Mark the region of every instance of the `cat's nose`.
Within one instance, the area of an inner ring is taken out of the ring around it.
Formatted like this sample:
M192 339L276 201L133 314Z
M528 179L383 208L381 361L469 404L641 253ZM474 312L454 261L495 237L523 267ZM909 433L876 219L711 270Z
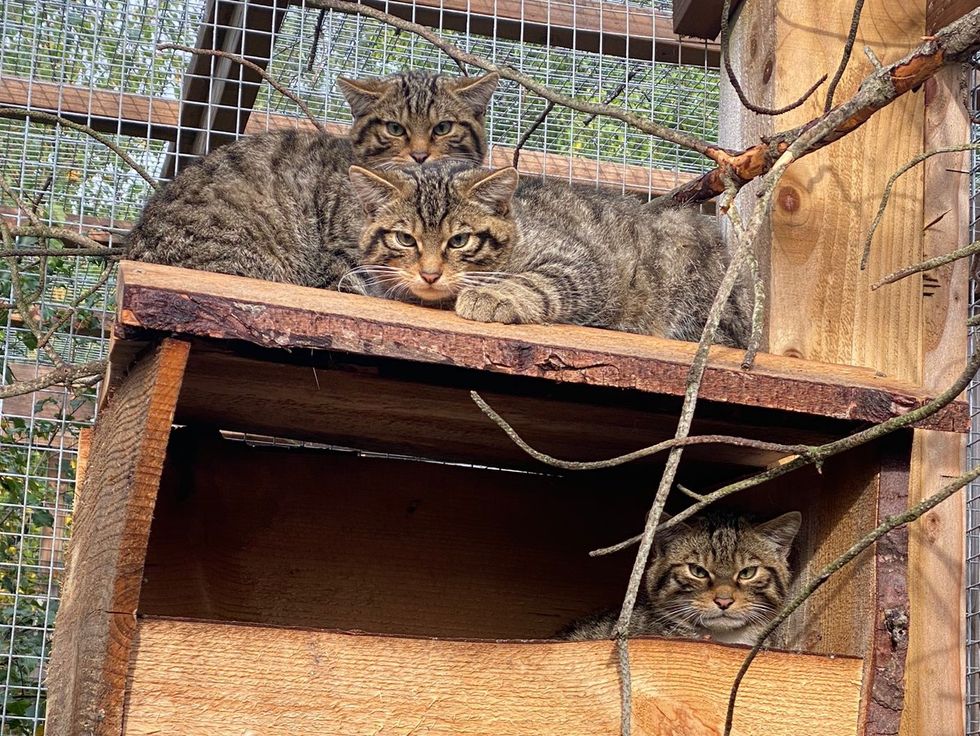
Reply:
M722 610L727 610L734 602L733 598L725 597L715 597L714 600L715 604Z
M429 157L428 151L414 151L409 155L417 162L421 164Z
M441 277L442 273L440 272L429 272L423 271L419 274L424 281L429 284L433 284Z

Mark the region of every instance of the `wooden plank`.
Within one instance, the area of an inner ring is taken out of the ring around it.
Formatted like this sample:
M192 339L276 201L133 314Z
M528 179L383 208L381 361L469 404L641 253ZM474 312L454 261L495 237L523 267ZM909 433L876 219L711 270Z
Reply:
M127 93L89 89L40 81L3 77L0 81L0 106L7 105L57 113L67 118L90 126L100 132L175 141L179 128L180 107L177 101ZM524 150L521 155L518 169L523 173L629 190L644 194L660 194L693 178L692 174L629 164L620 164L552 153ZM313 129L312 123L306 119L265 112L252 112L244 129L245 134L288 128ZM493 166L510 166L513 160L514 148L495 145L490 152ZM346 135L349 126L327 123L326 130L334 135ZM97 229L102 222L86 217L82 223ZM113 223L113 227L126 228L128 223Z
M162 178L173 178L180 169L211 150L236 139L244 130L264 80L258 71L223 58L194 54L184 77L180 99L178 137L170 144L162 169ZM272 59L274 40L288 9L289 0L208 0L194 46L200 49L217 50L242 56L264 71Z
M719 49L716 43L680 38L676 35L669 15L639 5L598 0L419 0L413 2L388 2L369 0L368 4L394 15L438 29L453 30L517 41L648 61L689 64L717 68L719 64Z
M379 637L150 618L140 621L130 674L124 736L147 736L164 733L192 736L253 733L264 736L432 733L507 736L592 736L619 733L619 684L612 642L498 643ZM744 655L745 649L693 642L646 639L630 644L634 694L634 732L639 736L718 736L722 731L729 684ZM734 724L737 736L798 736L819 723L820 736L854 736L861 661L764 651L744 681Z
M127 329L137 328L228 340L240 340L265 347L317 349L440 364L500 373L682 396L695 344L575 326L517 326L469 322L447 312L366 297L142 263L120 263L117 331L125 338ZM741 351L715 346L701 391L702 399L852 420L879 421L904 413L926 402L928 397L912 384L886 379L866 369L818 364L780 356L760 355L752 372L740 370ZM925 427L964 432L967 409L958 402L923 421Z
M47 733L56 736L79 736L118 734L121 730L123 696L149 528L172 418L190 345L178 340L166 340L137 363L118 387L101 417L95 433L82 491L83 501L76 516L59 611L48 678Z
M675 33L684 36L690 36L710 40L719 38L721 28L721 17L724 4L723 0L673 0L673 29ZM732 16L736 13L741 5L741 0L732 0L730 9Z
M908 529L900 527L876 542L873 571L872 626L865 656L864 690L862 696L862 719L864 736L890 736L898 732L904 705L909 618ZM875 526L886 518L900 513L907 508L909 501L909 470L910 438L907 433L889 437L881 443L881 450ZM862 533L872 527L865 526Z
M907 705L901 724L904 736L960 736L964 733L966 640L964 630L965 592L965 491L924 515L911 529L910 550L911 624L909 635L910 663ZM969 300L969 261L963 260L923 275L924 324L923 337L923 375L927 386L937 391L952 382L962 370L967 351L965 322ZM928 258L952 251L968 241L970 224L969 177L950 172L970 170L970 151L934 157L924 164L924 258ZM925 85L926 119L925 146L928 150L964 143L970 139L970 124L959 93L960 70L952 68L943 71ZM912 467L913 481L910 504L934 493L964 470L965 449L964 438L926 431L916 431Z
M922 320L921 282L915 277L873 292L869 285L899 267L919 260L922 253L922 179L912 174L897 182L888 210L876 234L867 270L859 268L865 237L890 173L922 150L924 122L923 95L907 95L877 113L857 131L825 149L794 163L781 180L772 211L773 244L771 269L770 352L809 359L866 366L916 383L922 380L920 339ZM853 3L781 1L777 6L774 104L784 105L797 97L819 73L835 69L852 19ZM925 1L872 0L865 3L855 48L871 47L886 65L920 42L924 29ZM825 95L820 91L799 108L777 118L776 129L787 129L810 120L821 112ZM867 73L867 65L854 61L842 78L837 99L847 99Z
M928 0L926 14L926 28L928 33L933 33L980 6L980 0Z

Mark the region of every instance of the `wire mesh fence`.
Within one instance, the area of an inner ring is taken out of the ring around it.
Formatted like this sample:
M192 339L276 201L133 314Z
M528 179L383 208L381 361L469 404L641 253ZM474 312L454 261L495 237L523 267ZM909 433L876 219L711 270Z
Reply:
M968 736L980 736L980 483L975 481L967 486L966 525L966 727ZM969 388L968 395L971 423L967 449L968 466L973 467L980 462L980 381L974 380ZM970 211L970 238L973 242L980 237L980 160L976 151L972 152ZM977 262L975 258L971 264L970 295L970 317L980 314L980 284L977 279ZM980 82L975 71L971 73L971 114L976 118ZM969 348L972 353L980 336L977 328L971 328L969 335ZM980 126L973 124L971 128L971 143L980 143Z
M342 130L351 118L335 84L336 77L386 74L408 67L459 73L455 63L424 40L367 19L280 0L8 0L0 5L0 107L44 111L99 132L159 180L170 178L182 163L239 136L306 121L297 106L243 67L228 60L157 48L163 43L213 49L250 58L306 102L315 117ZM709 140L717 139L717 47L701 42L677 39L669 32L669 0L626 2L615 0L524 0L518 4L484 0L418 0L414 3L385 2L382 9L436 29L466 50L520 70L562 92L597 102L613 101L657 121ZM95 384L72 391L53 389L0 399L0 653L4 666L0 734L40 734L43 728L45 671L66 541L70 537L79 431L95 418ZM45 125L37 116L29 120L0 119L0 175L9 191L0 192L0 216L11 226L35 222L65 227L105 243L119 244L150 191L150 184L87 131ZM99 259L65 256L19 258L15 273L8 258L0 259L3 386L44 376L63 361L79 364L105 356L114 290L112 264ZM698 156L631 130L621 123L556 108L527 142L520 162L523 170L650 195L706 168ZM494 162L509 161L520 136L544 110L545 102L510 83L502 83L486 119ZM40 238L17 237L2 249L56 247ZM22 315L15 307L17 289L29 290L34 311ZM52 327L40 340L30 325L44 322Z

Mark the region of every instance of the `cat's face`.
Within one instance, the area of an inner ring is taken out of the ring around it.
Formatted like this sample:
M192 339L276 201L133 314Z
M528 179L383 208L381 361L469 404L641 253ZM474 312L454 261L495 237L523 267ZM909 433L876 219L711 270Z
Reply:
M464 286L480 286L499 279L498 269L504 264L516 238L516 228L510 213L511 199L518 183L518 173L512 168L494 170L450 162L439 162L397 170L368 170L355 166L350 169L351 182L367 214L361 238L361 265L357 271L389 298L415 298L424 302L450 302Z
M675 623L704 630L718 638L730 640L739 630L768 623L785 600L790 578L787 558L801 523L801 514L790 512L764 523L754 524L744 518L727 515L697 517L668 531L658 545L647 571L646 588L651 604L666 624Z
M448 159L482 163L486 153L484 114L498 80L496 73L477 77L454 77L418 72L407 72L388 77L357 80L338 78L338 84L352 110L354 120L350 133L355 160L363 165L375 167L387 164L421 163L428 160Z

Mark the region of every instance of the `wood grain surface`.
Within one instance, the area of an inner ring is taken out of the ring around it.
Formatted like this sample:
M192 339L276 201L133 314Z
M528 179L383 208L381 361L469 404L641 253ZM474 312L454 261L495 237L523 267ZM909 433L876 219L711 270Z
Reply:
M48 672L48 703L46 731L49 736L107 736L121 731L124 688L150 526L174 410L190 345L178 340L166 340L138 361L116 389L94 431L68 555L66 580L56 621L52 656Z
M120 265L117 330L125 338L127 328L246 342L270 348L326 350L454 366L471 369L677 396L682 396L696 344L568 325L549 326L484 324L461 319L448 312L372 298L150 264L124 262ZM731 348L715 347L701 388L701 399L844 419L878 422L925 404L928 394L913 384L886 378L868 369L816 363L772 355L760 355L752 372L740 369L742 352ZM961 431L966 429L966 406L956 402L921 423L926 428Z
M619 733L619 687L612 642L544 643L497 643L394 638L146 618L140 622L129 677L124 736L179 734L183 736L266 736L380 734L447 734L475 736L613 736ZM853 736L858 717L861 660L770 652L760 655L743 684L733 731L737 736ZM729 686L746 649L695 642L636 639L631 646L634 699L634 734L641 736L718 736L722 729Z

